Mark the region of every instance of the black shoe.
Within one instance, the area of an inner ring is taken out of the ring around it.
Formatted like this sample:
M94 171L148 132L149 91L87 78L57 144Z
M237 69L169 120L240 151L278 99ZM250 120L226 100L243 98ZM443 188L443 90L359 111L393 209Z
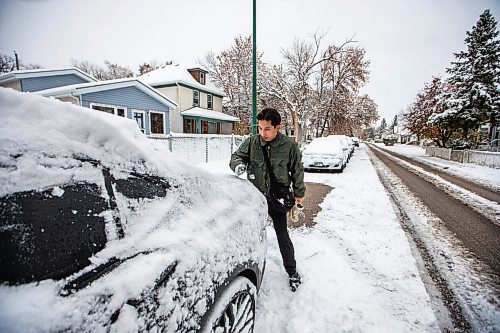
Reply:
M301 283L301 278L298 272L296 272L289 277L289 283L291 291L294 292L296 291Z

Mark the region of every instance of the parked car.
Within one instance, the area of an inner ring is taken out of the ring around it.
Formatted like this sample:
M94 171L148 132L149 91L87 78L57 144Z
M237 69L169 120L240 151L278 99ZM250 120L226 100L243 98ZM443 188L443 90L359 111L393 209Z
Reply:
M304 149L302 156L302 162L305 170L337 170L341 172L344 170L347 162L347 158L339 142L325 138L316 138Z
M392 135L390 135L385 137L384 136L383 141L384 145L389 146L393 146L397 141L397 137Z
M359 147L359 142L360 142L359 138L355 137L350 137L356 147Z
M348 141L347 136L343 135L330 135L326 137L326 138L330 140L337 141L341 146L344 152L347 156L347 161L349 161L349 160L352 155L354 149L354 145L353 144L351 145Z
M164 145L146 138L132 120L9 89L0 88L0 152L0 332L198 332L236 332L236 325L244 325L247 333L253 330L257 292L260 287L265 266L267 205L264 197L247 181L231 175L216 174L177 160Z

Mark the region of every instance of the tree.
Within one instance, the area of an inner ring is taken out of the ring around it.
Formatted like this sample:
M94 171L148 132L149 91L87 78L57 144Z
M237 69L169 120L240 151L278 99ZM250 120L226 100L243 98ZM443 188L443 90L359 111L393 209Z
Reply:
M109 80L125 78L133 77L134 76L132 71L128 68L123 66L121 66L115 63L111 63L110 61L106 60L104 62L107 68L107 70L105 73L105 80Z
M417 135L418 141L422 138L429 138L434 140L440 147L444 147L451 136L456 130L457 125L454 121L453 116L450 112L446 112L445 102L442 97L446 91L445 88L450 86L445 83L438 77L434 77L430 83L426 83L423 90L417 94L416 100L409 106L403 116L405 127L412 133Z
M358 72L366 74L366 69L355 65L354 61L349 64L349 60L364 55L364 51L360 49L348 48L349 44L355 42L351 39L339 46L329 45L325 51L321 51L321 42L325 35L313 34L311 42L295 40L290 49L282 51L284 64L270 67L266 74L266 78L260 82L260 97L264 100L274 100L281 101L285 108L287 120L294 129L295 138L297 142L301 142L304 129L312 125L322 126L321 136L327 123L338 122L339 118L344 119L343 112L347 112L348 106L352 101L353 95L341 94L341 89L349 87L354 76L349 74ZM349 65L354 66L344 75L340 73L342 69L348 70ZM333 111L339 109L343 110L332 117ZM367 61L359 62L360 66L367 65ZM353 81L358 82L356 77ZM338 84L337 80L343 82Z
M16 66L15 59L12 57L5 55L1 54L3 55L0 55L0 73L7 73L16 70Z
M241 119L243 125L250 129L252 122L252 82L253 78L252 67L253 62L252 55L252 41L251 36L244 37L240 35L234 38L234 44L228 49L223 51L217 55L212 52L208 53L204 60L198 61L209 73L210 80L225 92L227 98L223 99L223 111L228 114L235 116ZM261 59L263 55L257 54L257 61L258 75L264 71L264 65Z
M352 129L352 125L354 113L349 111L353 109L359 88L367 82L369 73L368 71L369 61L365 59L365 50L361 48L352 46L340 47L330 46L328 52L333 57L328 61L324 62L324 69L325 77L323 81L326 85L325 95L327 100L327 108L322 117L323 122L319 126L319 132L322 137L324 131L330 133L345 134Z
M16 63L14 58L10 56L2 54L0 54L0 73L7 73L16 70ZM42 66L38 64L29 64L25 65L21 59L19 59L19 68L20 70L25 69L35 69L42 68Z
M80 60L72 59L70 61L70 65L79 69L99 80L110 80L131 77L133 77L133 73L130 69L111 62L107 60L104 61L106 68L105 68L97 64L92 63L86 60L78 61Z
M457 118L448 122L458 123L462 129L462 138L467 141L469 131L485 121L489 121L491 129L499 118L499 96L500 81L499 74L500 68L499 64L500 42L496 39L498 35L495 21L489 10L485 10L471 32L467 31L465 41L467 50L455 54L457 61L452 62L452 67L446 70L450 75L447 82L454 87L442 97L446 100L447 116Z
M172 63L172 61L167 61L164 63L158 63L158 61L154 60L152 60L148 62L144 62L141 66L140 64L138 71L138 75L142 75L162 67L165 65L171 65Z
M390 127L393 134L394 133L395 133L397 129L398 123L398 117L399 116L395 115L392 122L391 123Z
M378 129L378 134L381 136L385 135L386 129L387 131L387 123L385 119L386 118L383 118L380 125Z

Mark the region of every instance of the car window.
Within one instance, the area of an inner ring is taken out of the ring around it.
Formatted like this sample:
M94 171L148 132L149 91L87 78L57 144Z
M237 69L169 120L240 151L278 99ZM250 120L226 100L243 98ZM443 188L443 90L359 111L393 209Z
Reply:
M50 189L43 191L29 191L17 193L0 198L0 280L11 284L24 283L52 278L57 279L69 276L90 264L89 258L106 246L105 221L102 212L109 209L107 201L103 197L101 187L95 184L79 183Z
M128 198L133 199L141 199L145 198L152 199L158 197L165 197L171 186L167 180L159 176L147 175L135 173L131 173L126 179L114 179L113 182L116 186L116 190Z

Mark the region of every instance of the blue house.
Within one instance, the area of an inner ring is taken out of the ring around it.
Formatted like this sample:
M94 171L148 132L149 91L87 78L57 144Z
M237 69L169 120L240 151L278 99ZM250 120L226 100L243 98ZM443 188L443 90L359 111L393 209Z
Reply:
M21 70L15 71L0 75L0 86L13 89L24 92L32 92L64 86L83 83L96 82L97 80L84 72L76 68L64 68L62 69L47 69Z
M134 78L127 78L115 80L91 82L75 84L49 89L39 91L36 93L46 97L51 97L91 109L109 113L135 120L143 133L151 137L162 136L170 133L170 112L177 107L177 104L166 97L150 86Z

